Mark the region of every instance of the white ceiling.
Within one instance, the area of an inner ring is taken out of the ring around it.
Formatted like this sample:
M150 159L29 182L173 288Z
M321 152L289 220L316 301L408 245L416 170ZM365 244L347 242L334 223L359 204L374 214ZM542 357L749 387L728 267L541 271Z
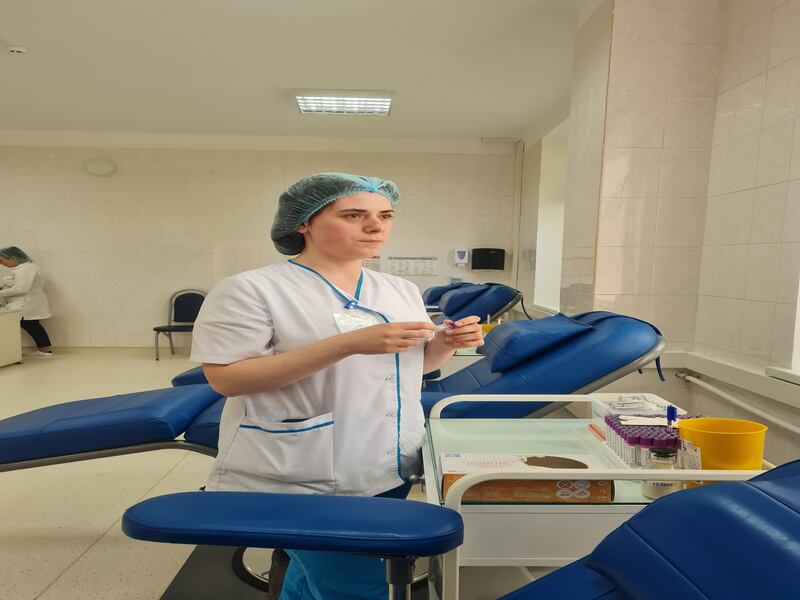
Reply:
M567 111L578 0L1 0L0 13L0 129L356 137L462 139L486 137L520 137L525 130L555 124ZM393 90L395 99L390 117L300 116L292 98L293 89L356 89ZM30 50L25 56L10 56L2 46L19 43Z

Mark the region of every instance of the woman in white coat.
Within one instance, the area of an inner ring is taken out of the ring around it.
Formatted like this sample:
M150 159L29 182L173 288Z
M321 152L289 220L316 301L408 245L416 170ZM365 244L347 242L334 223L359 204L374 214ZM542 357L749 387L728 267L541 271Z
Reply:
M38 350L33 354L44 357L52 357L51 342L47 333L40 321L51 317L48 301L43 289L43 277L38 267L25 252L15 246L11 246L0 249L0 264L9 269L10 273L0 278L0 301L4 302L3 310L18 310L22 316L21 326L33 339Z
M425 424L420 399L422 375L444 365L456 348L480 346L483 342L478 317L467 317L441 331L430 322L417 287L398 277L361 268L363 260L377 254L391 231L398 191L391 181L338 173L325 173L303 178L282 194L270 235L279 251L295 259L235 275L220 282L207 296L193 330L192 361L203 363L206 378L216 390L228 397L221 420L219 452L206 489L405 497L410 487L409 476L417 472ZM387 599L384 567L378 559L331 553L290 552L291 559L280 598L288 600Z

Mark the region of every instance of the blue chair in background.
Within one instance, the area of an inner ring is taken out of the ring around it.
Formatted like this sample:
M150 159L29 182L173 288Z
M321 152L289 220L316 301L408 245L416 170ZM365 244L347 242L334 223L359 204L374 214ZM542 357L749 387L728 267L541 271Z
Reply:
M470 284L466 282L458 282L445 285L431 287L422 292L422 298L428 312L440 312L439 302L443 294L447 292Z
M498 318L510 310L522 299L522 295L518 290L502 284L490 283L487 284L467 284L444 292L439 299L439 306L441 314L433 316L432 320L436 323L441 323L446 319L457 320L469 316L479 316L482 324Z

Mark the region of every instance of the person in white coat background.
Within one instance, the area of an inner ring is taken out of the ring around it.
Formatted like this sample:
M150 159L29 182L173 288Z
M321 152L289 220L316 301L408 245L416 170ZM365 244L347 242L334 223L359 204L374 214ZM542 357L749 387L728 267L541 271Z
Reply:
M207 491L223 490L405 497L411 485L409 477L420 471L419 453L424 433L424 418L420 400L423 373L438 369L459 348L480 346L483 342L478 316L466 317L439 330L428 317L419 291L413 283L395 276L362 268L362 260L375 256L388 239L399 193L392 181L340 173L324 173L302 178L281 195L270 235L278 251L295 259L228 277L210 291L194 326L191 360L202 363L210 385L228 398L221 419L218 455L207 484ZM287 600L385 600L388 596L384 567L379 559L351 555L292 551L280 598Z
M31 336L37 348L33 355L52 358L51 341L40 321L51 317L48 300L44 292L44 280L39 268L24 251L15 246L0 248L0 264L9 269L9 274L4 274L0 280L0 299L3 303L2 310L15 310L21 313L20 327Z

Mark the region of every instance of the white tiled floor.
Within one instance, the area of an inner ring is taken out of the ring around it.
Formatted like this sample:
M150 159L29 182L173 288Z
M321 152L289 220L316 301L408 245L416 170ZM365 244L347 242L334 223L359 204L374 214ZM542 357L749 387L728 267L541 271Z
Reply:
M172 492L193 490L204 484L212 459L183 451L160 451L10 472L0 473L0 600L158 600L191 551L192 547L144 543L128 539L120 532L120 517L126 508L144 498ZM80 399L166 387L174 375L192 366L184 355L171 356L163 350L161 362L154 362L151 349L77 349L58 351L54 359L28 359L25 363L0 368L0 419L40 407ZM531 580L529 573L513 568L475 568L462 571L462 600L490 600Z

